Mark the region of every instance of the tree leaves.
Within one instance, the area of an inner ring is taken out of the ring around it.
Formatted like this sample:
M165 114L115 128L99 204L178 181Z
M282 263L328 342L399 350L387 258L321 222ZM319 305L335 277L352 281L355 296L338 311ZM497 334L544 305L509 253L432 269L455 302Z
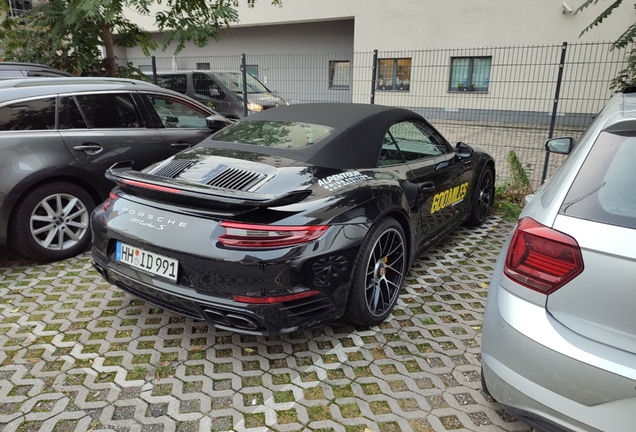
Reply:
M631 24L628 28L612 45L612 49L617 48L622 48L633 42L636 36L636 24Z
M610 90L616 93L622 91L626 87L632 85L636 85L636 49L632 49L629 56L627 66L622 70L618 74L610 83ZM636 23L630 25L618 38L612 45L610 49L621 49L633 43L636 38ZM608 7L589 25L580 33L579 37L600 24L608 17L610 16L615 9L622 5L623 0L616 0ZM596 5L599 0L587 0L577 8L575 14L592 5Z
M218 30L238 22L238 0L49 0L40 2L30 12L18 18L6 16L0 25L0 45L3 49L3 57L8 60L44 63L83 76L114 76L121 72L142 76L141 72L130 66L116 66L113 45L124 47L140 47L146 56L159 47L152 34L128 18L131 12L144 16L153 16L151 7L158 4L165 7L154 15L156 27L163 35L160 44L164 51L176 40L175 55L183 50L188 41L200 47L206 46L211 39L219 40ZM102 46L106 46L107 57L102 60ZM246 0L248 7L253 7L256 0ZM281 0L271 0L274 5L281 6Z
M602 23L604 19L608 17L612 12L622 4L623 0L617 0L613 3L606 9L589 25L580 33L579 38L588 31ZM576 9L575 13L578 13L592 4L597 4L599 0L588 0Z

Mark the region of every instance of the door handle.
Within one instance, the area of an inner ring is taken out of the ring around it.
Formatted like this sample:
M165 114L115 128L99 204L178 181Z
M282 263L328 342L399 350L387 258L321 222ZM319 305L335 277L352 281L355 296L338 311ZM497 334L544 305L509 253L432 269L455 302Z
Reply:
M83 151L91 155L97 154L103 150L102 146L98 144L84 143L84 144L76 146L73 147L73 150L78 151Z
M428 181L420 184L420 191L433 191L435 188L435 183L433 182Z
M418 208L425 202L435 189L435 183L428 181L429 182L424 182L419 185L419 190L416 199L415 207Z
M192 144L185 142L176 142L178 143L173 143L169 145L173 148L174 148L182 150L186 149L192 146L190 145Z

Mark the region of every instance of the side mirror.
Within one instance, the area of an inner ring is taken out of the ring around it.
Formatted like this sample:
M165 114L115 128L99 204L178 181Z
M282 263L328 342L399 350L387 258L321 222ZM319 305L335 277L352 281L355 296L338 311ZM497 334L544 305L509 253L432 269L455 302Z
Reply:
M217 131L230 124L230 121L224 117L218 114L214 114L206 118L206 124L208 128L212 130Z
M572 150L574 146L574 139L570 137L563 137L559 138L555 138L547 140L545 144L546 151L553 153L560 154L569 154Z
M221 98L222 98L222 94L220 90L216 88L209 88L209 97L218 99Z
M461 159L463 159L468 158L474 154L474 151L472 147L467 144L463 142L458 142L455 149L456 155Z

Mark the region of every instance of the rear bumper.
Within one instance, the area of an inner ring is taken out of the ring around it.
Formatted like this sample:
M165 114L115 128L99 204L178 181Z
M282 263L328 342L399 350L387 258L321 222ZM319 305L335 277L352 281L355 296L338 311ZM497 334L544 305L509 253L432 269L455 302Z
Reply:
M508 282L497 268L490 289L483 327L482 348L482 363L485 382L491 395L515 415L540 430L560 432L605 431L622 432L633 431L636 423L636 356L628 353L587 339L571 331L552 318L544 308L516 296L502 286Z
M343 315L347 303L354 263L367 228L362 224L332 225L319 240L277 249L255 250L242 250L227 248L218 242L218 237L226 231L217 220L155 209L145 205L116 200L110 208L99 207L92 213L91 226L93 239L92 258L94 266L109 282L138 297L180 314L207 321L218 328L251 334L266 335L282 334L332 321ZM117 241L178 261L175 280L154 276L117 260L116 254ZM310 296L282 302L280 297L308 293ZM271 303L264 304L254 303L265 298L271 298ZM234 296L248 297L247 302L237 301Z
M344 311L328 293L322 292L316 295L293 301L263 305L239 303L230 298L212 296L198 293L192 289L157 280L147 275L115 263L93 248L92 253L92 264L108 282L137 297L164 309L199 320L207 321L211 325L222 330L228 330L244 334L268 336L280 335L336 320Z

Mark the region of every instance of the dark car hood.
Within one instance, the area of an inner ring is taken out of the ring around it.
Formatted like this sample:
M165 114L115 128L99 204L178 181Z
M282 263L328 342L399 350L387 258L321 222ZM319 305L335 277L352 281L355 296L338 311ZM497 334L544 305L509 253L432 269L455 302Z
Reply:
M269 107L273 107L283 105L287 105L286 101L281 97L275 93L270 92L268 93L248 93L248 101L250 102L257 103L261 105Z

